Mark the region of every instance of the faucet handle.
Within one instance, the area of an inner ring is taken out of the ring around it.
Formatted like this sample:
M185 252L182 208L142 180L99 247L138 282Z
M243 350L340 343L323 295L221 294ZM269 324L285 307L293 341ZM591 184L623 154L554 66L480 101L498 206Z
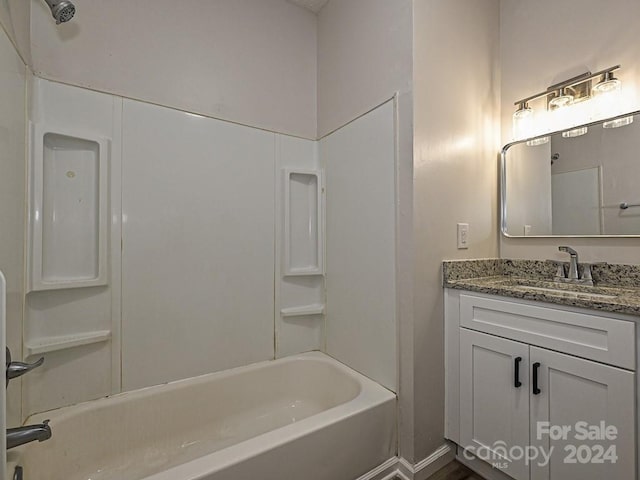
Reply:
M8 347L6 347L6 385L7 387L10 380L21 376L27 373L36 368L40 367L44 362L44 357L33 363L13 362L11 358L11 353Z
M556 272L554 276L555 279L563 279L565 278L565 274L564 265L566 263L561 261L548 259L544 262L554 265L556 268Z
M572 248L568 246L560 246L559 245L558 250L562 252L568 253L572 256L577 256L577 251Z
M596 262L592 263L588 262L585 262L581 264L583 268L583 274L582 278L586 283L590 283L593 286L592 267L597 266L603 266L608 264L605 262Z

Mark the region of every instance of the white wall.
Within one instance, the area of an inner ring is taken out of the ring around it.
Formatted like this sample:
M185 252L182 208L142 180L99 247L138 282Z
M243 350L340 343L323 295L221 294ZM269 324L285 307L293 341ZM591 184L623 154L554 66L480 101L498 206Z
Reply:
M445 259L496 257L497 253L497 156L499 149L499 81L497 77L499 56L499 0L468 0L464 1L416 0L414 4L414 151L414 233L415 237L414 332L415 458L420 461L443 443L444 409L443 296L441 278L441 262ZM458 222L470 223L469 250L456 250L456 226Z
M514 110L513 101L545 89L552 84L588 70L595 71L617 64L623 65L618 75L630 98L636 99L627 103L629 110L640 109L640 45L637 41L637 31L640 24L640 3L635 0L615 0L604 3L596 0L542 0L534 2L523 0L506 0L501 2L502 137L505 144L511 137L511 116ZM572 239L568 243L578 249L584 261L605 261L613 263L640 263L640 239ZM557 244L568 242L560 238L544 239L509 239L502 237L500 253L503 258L528 258L532 259L563 258L557 251Z
M316 139L316 15L285 0L198 0L186 3L167 0L84 0L77 2L77 16L72 22L57 27L45 3L40 0L30 0L32 4L31 34L33 70L42 77L149 102L178 108L269 130Z
M397 391L397 339L395 273L395 119L394 101L389 102L326 137L320 143L320 155L326 170L327 206L327 302L326 347L327 353L392 390Z
M25 66L4 32L0 30L0 111L0 269L7 279L7 342L17 360L22 358L22 310L24 267L24 242L25 148L25 123L26 107L25 102L26 70ZM15 379L8 388L8 424L13 427L21 422L20 396L21 382Z
M123 115L123 348L123 389L128 390L273 358L274 262L275 134L196 116L187 113L125 100Z
M404 93L410 91L412 62L411 49L411 0L331 0L320 12L318 18L318 136L322 137L386 100L396 91Z

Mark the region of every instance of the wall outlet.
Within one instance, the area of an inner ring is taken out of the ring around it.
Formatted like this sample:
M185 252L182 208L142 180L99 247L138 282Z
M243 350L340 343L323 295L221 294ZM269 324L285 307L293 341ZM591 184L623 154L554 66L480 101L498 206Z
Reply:
M469 224L465 223L457 223L457 249L468 249L469 235Z
M524 236L530 236L531 234L532 226L530 225L524 225Z

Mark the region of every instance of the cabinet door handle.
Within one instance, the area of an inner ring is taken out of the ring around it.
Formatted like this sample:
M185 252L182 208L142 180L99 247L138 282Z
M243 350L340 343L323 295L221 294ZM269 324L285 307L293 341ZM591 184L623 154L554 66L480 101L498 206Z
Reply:
M522 382L520 380L520 364L522 361L522 357L516 357L514 361L514 384L515 388L519 388L522 386Z
M533 393L534 395L538 395L541 393L541 389L539 387L539 379L538 377L539 373L539 369L541 365L539 362L535 362L534 364L533 362Z

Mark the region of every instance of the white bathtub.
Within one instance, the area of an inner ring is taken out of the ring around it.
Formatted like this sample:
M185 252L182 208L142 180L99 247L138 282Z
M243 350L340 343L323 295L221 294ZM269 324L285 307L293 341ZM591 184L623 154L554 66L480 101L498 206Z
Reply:
M131 392L30 417L28 424L50 418L54 438L44 443L34 443L11 452L11 463L23 465L25 480L354 480L395 455L395 395L372 381L325 355L313 352Z

